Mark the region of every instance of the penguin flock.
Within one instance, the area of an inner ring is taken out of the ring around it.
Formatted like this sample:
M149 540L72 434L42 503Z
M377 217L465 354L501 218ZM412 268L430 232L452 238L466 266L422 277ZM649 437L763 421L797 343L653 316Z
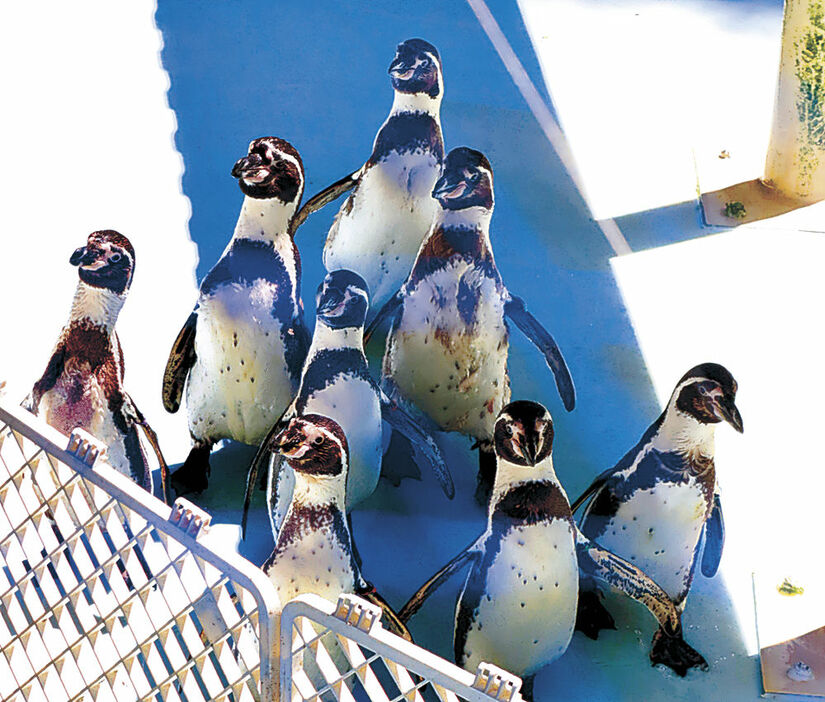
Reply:
M523 677L522 697L532 701L534 675L565 652L576 629L593 639L616 624L602 602L601 587L616 589L644 605L659 623L648 657L684 676L691 668L708 669L705 659L683 639L681 619L697 564L707 578L716 574L725 538L714 460L714 430L722 421L743 432L733 376L719 364L698 364L680 379L664 412L616 466L598 475L582 496L570 503L553 465L554 424L549 410L534 401L511 398L508 364L509 334L514 326L542 352L566 411L574 410L577 398L571 372L554 338L503 281L494 261L490 228L494 206L493 167L481 152L463 146L445 153L439 114L445 86L438 49L420 38L401 42L388 69L395 98L364 165L301 204L306 178L299 152L277 136L256 138L231 170L245 198L233 234L222 256L203 279L194 308L173 343L162 379L162 405L172 414L185 405L192 449L168 481L177 495L202 492L209 484L211 449L227 438L259 447L247 476L243 529L255 489L263 482L275 546L263 567L283 601L307 592L334 599L343 591L362 595L381 606L389 629L411 640L406 624L434 590L465 568L469 569L455 607L453 646L456 663L472 671L484 660ZM22 405L64 433L81 426L105 443L110 464L149 491L155 490L147 454L151 449L161 470L161 492L167 500L167 467L156 436L123 387L124 356L114 327L134 276L135 250L124 235L107 229L93 233L69 258L80 275L69 316L46 367ZM431 471L449 499L456 493L453 478L433 435L453 431L474 439L478 454L475 499L487 510L486 526L478 538L429 579L397 613L363 576L349 513L374 492L381 476L398 486L405 477ZM322 258L327 274L317 290L314 333L305 323L296 232L309 215L347 193L328 234ZM385 325L387 329L380 384L370 373L364 344ZM386 452L393 431L406 439L414 468L396 465Z

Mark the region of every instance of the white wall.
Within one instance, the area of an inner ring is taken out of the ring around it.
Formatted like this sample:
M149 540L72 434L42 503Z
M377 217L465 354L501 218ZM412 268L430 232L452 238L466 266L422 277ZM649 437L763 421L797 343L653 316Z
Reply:
M120 3L86 0L79 2L15 3L0 10L0 61L3 67L3 108L0 112L0 191L3 195L0 211L0 298L3 310L0 330L0 379L6 379L9 399L22 398L43 370L60 329L67 318L78 271L68 263L69 256L93 230L113 228L128 236L136 248L136 275L117 327L124 347L127 389L158 432L164 449L181 461L189 440L183 415L171 417L163 410L160 400L161 373L171 344L197 295L193 272L197 253L188 236L189 203L179 189L183 162L174 147L175 116L165 101L169 80L158 59L162 39L153 22L154 3L150 0Z

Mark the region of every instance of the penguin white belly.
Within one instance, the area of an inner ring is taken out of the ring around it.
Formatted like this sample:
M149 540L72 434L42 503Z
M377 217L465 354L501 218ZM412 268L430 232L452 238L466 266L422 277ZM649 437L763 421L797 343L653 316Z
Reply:
M530 675L562 654L567 648L573 633L577 610L579 575L572 528L566 520L556 519L549 522L511 528L501 539L500 548L487 572L480 601L467 633L463 667L474 672L479 662L487 661L521 675ZM477 577L476 568L469 577Z
M286 547L279 553L274 563L266 570L266 574L275 586L281 605L301 594L314 593L335 603L340 592L354 592L355 583L350 556L339 541L331 532L330 525L308 533Z
M491 437L496 416L510 398L509 380L507 375L508 333L504 321L503 302L494 281L475 271L468 272L466 283L479 288L479 296L469 324L462 319L458 305L459 280L469 267L461 261L435 272L423 280L405 297L402 315L388 341L384 373L392 377L404 395L425 412L445 431L456 431L482 439Z
M321 414L337 422L344 431L349 448L349 461L346 491L347 510L371 495L377 486L381 470L382 426L380 403L375 390L368 381L355 377L341 378L310 396L303 411L304 414Z
M194 437L215 440L229 438L252 445L258 444L292 399L295 388L286 367L284 346L281 336L281 323L271 315L276 287L260 279L250 286L230 284L221 287L214 294L200 298L195 345L197 360L190 373L187 389L187 406L190 430Z
M691 581L694 556L705 520L707 506L702 487L693 481L685 486L660 481L654 488L638 490L625 502L621 504L615 516L608 524L603 534L596 538L599 544L637 566L663 588L677 604L684 600Z
M348 268L362 276L369 286L371 309L377 311L401 286L409 274L421 244L433 221L437 205L431 194L440 171L439 165L432 153L419 151L401 155L394 153L366 170L359 183L357 190L343 206L332 227L323 254L325 268L329 271Z
M37 413L49 424L68 437L75 428L83 428L106 446L105 459L112 467L128 477L132 477L131 467L125 451L124 436L116 426L102 387L96 376L83 369L69 369L42 398Z

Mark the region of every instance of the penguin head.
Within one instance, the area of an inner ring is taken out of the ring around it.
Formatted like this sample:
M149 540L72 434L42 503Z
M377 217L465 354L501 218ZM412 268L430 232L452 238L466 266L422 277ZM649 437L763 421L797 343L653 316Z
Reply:
M538 465L551 455L553 446L554 432L552 417L546 408L538 403L530 401L516 401L505 406L498 415L494 429L494 449L498 457L514 464L528 467Z
M249 146L247 155L236 162L231 172L232 176L238 179L240 188L245 195L258 199L271 199L276 198L285 204L299 203L304 185L304 171L302 161L298 152L288 141L275 137L262 137L252 141Z
M363 326L369 306L368 285L360 275L348 270L338 270L327 274L324 280L319 287L316 296L317 318L330 327L337 329Z
M397 46L396 53L389 67L388 72L391 77L393 88L398 92L412 94L423 93L435 98L442 94L443 87L440 56L436 48L427 41L415 38L406 40Z
M307 475L334 477L344 472L348 454L348 446L344 432L336 422L322 415L309 414L292 418L282 431L272 439L272 449L283 455L294 470Z
M714 424L725 420L738 432L743 433L743 421L740 413L734 402L738 387L736 381L727 369L717 363L704 363L689 370L680 380L675 391L677 395L675 404L677 409L704 424Z
M460 210L472 207L479 207L491 211L494 205L492 168L486 157L481 153L466 147L459 147L450 151L445 160L441 176L437 181L431 195L437 199L443 208L449 210Z
M75 250L70 258L70 264L79 268L79 277L85 283L93 287L107 289L119 295L124 295L130 286L134 272L135 260L134 248L128 238L113 230L102 230L94 232L88 236L86 245Z

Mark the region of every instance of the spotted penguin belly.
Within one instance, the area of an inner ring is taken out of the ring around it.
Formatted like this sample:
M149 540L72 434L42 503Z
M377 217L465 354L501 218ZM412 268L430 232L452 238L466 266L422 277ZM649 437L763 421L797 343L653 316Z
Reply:
M353 592L355 588L355 580L351 565L351 559L341 543L331 534L331 527L325 526L303 535L300 539L280 550L274 562L263 570L274 585L282 605L301 594L316 594L335 602L341 592Z
M212 295L201 298L195 342L196 362L190 373L186 396L190 431L194 437L215 440L227 438L254 445L259 443L290 402L297 386L286 366L281 322L271 315L276 289L259 279L251 287L232 284L220 288Z
M330 232L323 254L325 270L349 269L361 275L368 284L371 309L378 310L400 287L408 276L422 241L428 232L436 211L437 203L430 195L439 174L439 166L433 155L427 152L394 154L369 168L364 174L356 191L344 205Z
M461 664L467 670L474 671L480 661L490 662L520 675L529 675L561 655L567 648L573 633L577 609L579 576L572 528L566 520L556 519L539 524L513 527L501 537L500 547L486 573L479 573L477 567L471 571L469 579L484 577L483 591L471 614ZM467 597L468 584L460 597ZM457 620L457 628L463 624Z
M655 487L638 490L619 506L615 515L606 525L603 532L594 538L601 545L634 564L659 584L676 603L682 603L686 597L691 583L694 557L706 517L707 503L702 487L695 482L680 485L661 481ZM586 519L584 533L588 533Z
M463 263L454 263L422 280L406 295L401 317L388 339L384 365L384 373L393 378L399 389L445 431L456 431L482 439L490 438L497 414L511 397L507 371L508 332L504 322L503 302L494 282ZM462 284L478 289L478 296L470 316L459 305L459 280Z

